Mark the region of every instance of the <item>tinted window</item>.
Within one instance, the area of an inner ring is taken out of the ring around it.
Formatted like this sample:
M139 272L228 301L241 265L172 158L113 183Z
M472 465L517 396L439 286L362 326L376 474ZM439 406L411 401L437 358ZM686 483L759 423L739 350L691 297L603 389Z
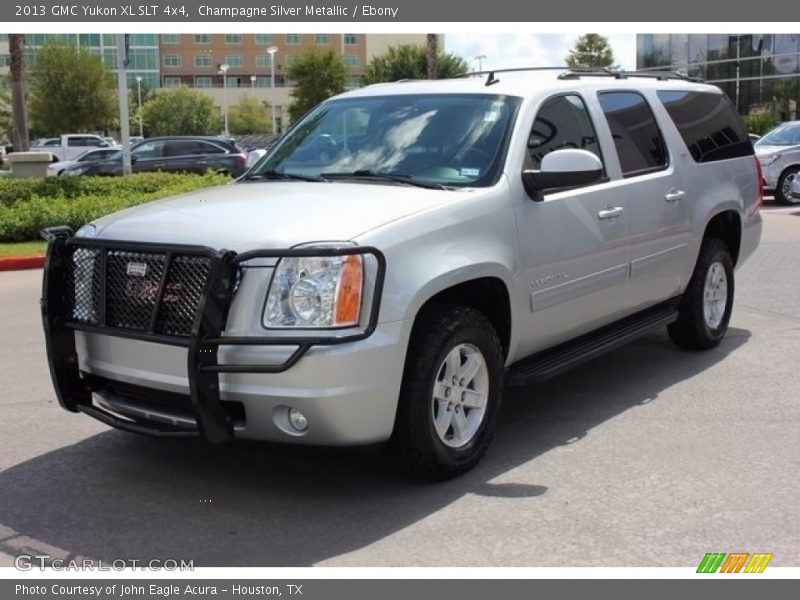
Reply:
M164 148L164 141L154 141L152 142L144 142L131 151L132 156L138 159L159 158L163 156Z
M707 92L672 91L659 91L658 95L676 126L695 161L706 162L751 155L753 150L743 124L729 99L723 94Z
M665 144L651 110L645 99L640 94L633 92L603 92L598 95L600 103L607 119L621 165L623 176L628 177L663 168L667 165L667 156Z
M541 107L532 127L528 141L528 150L535 169L540 168L542 158L548 153L561 148L577 148L589 150L602 159L595 130L582 99L575 95L566 95L549 99Z
M86 138L73 136L67 139L67 143L69 147L80 147L87 146Z

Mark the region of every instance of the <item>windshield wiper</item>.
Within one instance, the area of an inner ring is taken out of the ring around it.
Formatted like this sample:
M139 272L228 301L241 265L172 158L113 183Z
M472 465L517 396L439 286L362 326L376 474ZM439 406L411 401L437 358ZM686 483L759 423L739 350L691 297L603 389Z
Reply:
M332 179L365 179L383 181L388 181L418 187L429 189L445 190L449 188L441 184L422 181L414 179L412 175L403 173L373 171L368 169L364 169L351 172L338 172L322 173L321 177L327 180Z
M277 180L296 181L319 182L325 182L328 180L323 176L310 176L293 173L279 172L273 169L262 172L247 175L242 179L247 180Z

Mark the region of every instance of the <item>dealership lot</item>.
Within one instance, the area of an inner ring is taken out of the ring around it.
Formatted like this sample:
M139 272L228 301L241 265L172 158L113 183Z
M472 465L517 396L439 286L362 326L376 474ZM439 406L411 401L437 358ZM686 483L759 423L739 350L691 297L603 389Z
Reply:
M800 566L800 453L800 416L798 362L800 338L800 208L778 209L764 209L765 230L760 249L738 273L737 299L729 335L717 350L698 354L676 350L660 332L546 383L512 391L504 408L497 437L481 465L463 477L443 484L422 484L393 474L372 452L289 449L258 445L211 447L195 441L155 440L112 430L84 416L63 412L54 400L46 364L37 304L41 270L0 273L0 308L3 318L0 362L0 565L11 565L18 554L46 554L58 558L194 560L195 566L339 566L408 565L431 566L696 566L706 552L773 552L773 565Z

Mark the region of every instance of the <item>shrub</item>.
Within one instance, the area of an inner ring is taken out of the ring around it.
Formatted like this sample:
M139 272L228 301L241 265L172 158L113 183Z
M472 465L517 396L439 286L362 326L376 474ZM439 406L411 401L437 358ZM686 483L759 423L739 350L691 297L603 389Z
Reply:
M763 114L746 115L744 119L746 125L747 131L758 135L762 135L774 127L776 123L771 114L761 113Z
M200 175L165 173L142 173L124 177L109 178L95 177L53 177L42 179L22 179L0 178L0 242L37 240L41 228L57 225L68 225L75 229L90 221L119 210L161 198L230 182L230 178L224 175L211 173Z

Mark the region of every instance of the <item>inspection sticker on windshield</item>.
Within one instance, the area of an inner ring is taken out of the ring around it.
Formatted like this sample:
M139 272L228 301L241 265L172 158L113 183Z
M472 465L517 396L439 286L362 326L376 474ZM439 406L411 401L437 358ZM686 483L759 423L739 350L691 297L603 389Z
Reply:
M480 168L460 168L460 176L465 177L480 177Z

